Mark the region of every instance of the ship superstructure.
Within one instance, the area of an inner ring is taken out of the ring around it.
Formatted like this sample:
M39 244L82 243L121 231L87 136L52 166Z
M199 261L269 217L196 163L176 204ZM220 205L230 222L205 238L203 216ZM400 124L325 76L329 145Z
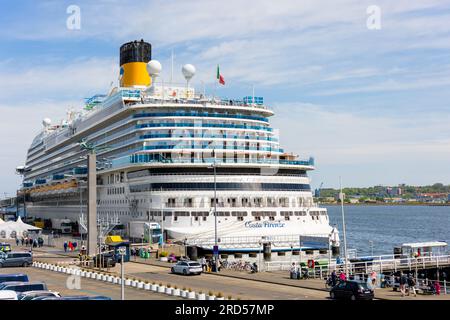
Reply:
M338 245L337 231L330 226L327 210L314 204L307 172L314 169L313 158L302 160L281 148L276 131L270 126L269 118L275 114L264 103L261 97L248 96L240 100L220 99L197 93L189 86L158 83L159 63L151 58L151 45L142 41L134 41L121 46L121 84L107 95L97 95L87 100L83 112L69 112L66 120L54 126L48 118L43 121L44 128L33 141L28 151L22 192L27 194L27 210L29 216L43 218L66 218L77 221L86 208L86 152L80 145L81 140L98 148L97 195L99 216L116 216L124 226L131 220L158 222L170 238L209 246L214 235L214 207L217 211L218 233L222 243L230 243L230 249L240 240L242 249L252 250L260 239L278 239L279 249L292 249L292 243L298 243L299 236L321 236L335 234L333 245ZM189 81L196 69L188 64L182 71ZM217 202L214 206L214 189L217 195Z

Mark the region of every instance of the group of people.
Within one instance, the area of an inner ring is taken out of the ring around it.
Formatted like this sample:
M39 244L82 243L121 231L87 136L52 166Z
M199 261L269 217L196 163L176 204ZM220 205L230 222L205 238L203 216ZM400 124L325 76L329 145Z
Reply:
M416 281L412 274L406 274L400 271L400 275L398 280L400 289L402 296L413 294L416 296ZM441 291L441 287L439 281L431 281L426 278L423 282L423 286L429 293L433 294L440 295Z
M301 279L301 278L305 279L309 278L309 272L308 268L303 268L299 265L297 263L293 262L290 268L290 277L293 279Z
M339 271L339 274L337 274L336 270L333 270L329 278L326 280L328 285L331 287L334 287L338 282L339 281L345 281L347 280L347 276L343 271Z
M145 257L143 258L149 257L150 259L151 255L151 248L136 248L132 247L130 250L130 255L134 257L135 259L138 257ZM156 258L158 258L157 256Z
M70 251L75 251L78 245L77 242L67 241L65 241L63 245L63 246L65 252Z
M206 259L206 257L202 257L201 259L201 263L203 271L204 272L212 272L215 268L215 264L213 259ZM217 269L217 271L221 272L220 271L222 267L223 263L221 259L219 259Z
M42 247L44 243L44 241L41 237L33 239L34 238L27 237L23 237L21 238L16 238L16 245L19 246L19 245L29 247L35 248L38 247Z

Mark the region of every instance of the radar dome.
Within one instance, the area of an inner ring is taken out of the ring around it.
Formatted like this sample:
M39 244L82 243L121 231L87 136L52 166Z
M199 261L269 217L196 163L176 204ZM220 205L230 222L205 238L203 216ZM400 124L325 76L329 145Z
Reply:
M43 119L42 123L44 127L49 127L51 124L51 119L47 118Z
M185 64L182 68L182 72L186 80L190 80L195 74L196 72L196 68L191 64Z
M161 63L159 61L155 60L151 60L147 65L147 72L148 72L150 76L158 76L162 69Z

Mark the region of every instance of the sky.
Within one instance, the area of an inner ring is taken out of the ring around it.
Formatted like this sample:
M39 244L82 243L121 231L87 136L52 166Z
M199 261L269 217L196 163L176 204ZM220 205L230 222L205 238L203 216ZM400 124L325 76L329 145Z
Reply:
M379 185L450 183L450 1L362 0L280 0L214 1L208 0L178 1L170 0L138 1L109 0L89 1L30 0L10 1L0 0L0 178L0 196L14 194L21 181L13 169L25 163L27 149L42 126L42 119L47 117L56 122L63 118L69 108L81 109L84 98L97 93L106 93L117 83L120 45L128 41L144 39L152 44L153 58L159 60L163 65L162 79L170 79L170 55L174 52L174 80L182 84L181 65L190 63L196 66L197 72L191 83L199 90L212 94L215 89L215 69L218 63L227 84L215 91L216 95L237 98L252 94L252 87L276 113L271 120L273 127L280 129L281 147L304 158L315 157L316 170L310 174L313 186L338 187L340 175L345 187L361 187Z

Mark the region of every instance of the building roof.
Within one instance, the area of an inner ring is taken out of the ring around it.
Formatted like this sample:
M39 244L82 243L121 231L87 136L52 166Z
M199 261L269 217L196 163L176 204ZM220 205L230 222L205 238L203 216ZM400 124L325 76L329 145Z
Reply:
M406 243L402 244L402 247L418 248L431 247L444 247L448 245L446 242L438 241L434 241L430 242L426 242L410 243Z

